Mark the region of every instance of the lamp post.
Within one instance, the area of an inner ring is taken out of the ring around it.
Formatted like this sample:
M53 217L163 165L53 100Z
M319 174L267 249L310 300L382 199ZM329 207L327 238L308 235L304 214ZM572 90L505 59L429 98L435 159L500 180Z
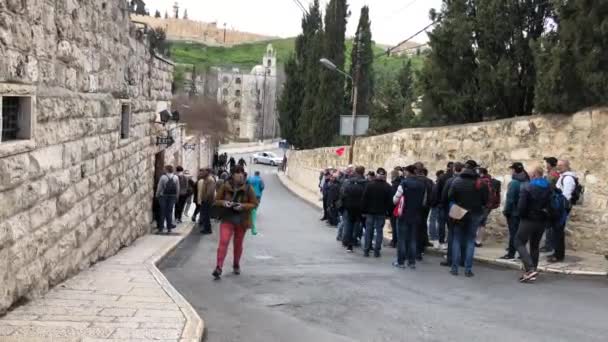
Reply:
M356 134L355 130L356 128L357 103L358 93L358 85L354 78L350 75L344 71L338 68L333 62L326 58L321 58L320 63L328 69L337 72L341 74L345 77L351 80L353 87L353 93L352 97L353 101L352 106L352 129L350 141L349 158L349 164L353 163L354 150L354 146ZM359 65L357 65L356 70L355 77L359 72Z

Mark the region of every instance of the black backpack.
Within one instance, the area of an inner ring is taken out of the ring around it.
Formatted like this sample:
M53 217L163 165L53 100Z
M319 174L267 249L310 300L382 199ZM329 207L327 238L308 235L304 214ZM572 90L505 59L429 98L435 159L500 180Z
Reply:
M167 195L176 196L177 194L177 183L175 180L175 176L171 176L167 175L167 181L165 184L163 195Z
M345 186L344 193L343 206L347 209L361 209L361 204L363 196L363 193L365 189L365 182L358 180L350 180Z
M571 177L573 178L575 183L575 187L571 195L570 202L571 205L577 205L583 195L585 191L585 187L581 185L577 177L576 177L569 175L565 175L562 179L562 187L563 185L563 178L567 177Z

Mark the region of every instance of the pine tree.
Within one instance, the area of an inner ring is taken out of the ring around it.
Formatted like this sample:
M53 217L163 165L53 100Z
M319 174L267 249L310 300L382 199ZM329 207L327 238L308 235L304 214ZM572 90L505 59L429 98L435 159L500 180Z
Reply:
M351 52L351 74L358 86L357 115L371 115L374 84L374 74L373 67L374 55L371 28L371 24L369 16L369 6L362 7L358 26L353 44L353 48Z
M156 9L154 17L157 18L161 18L161 13L157 10Z
M169 12L165 11L164 19L168 19L169 18L168 13Z
M320 59L322 50L323 26L320 9L319 1L315 0L310 7L302 22L303 33L298 43L300 46L303 54L302 61L302 74L304 81L304 97L298 124L298 138L303 148L310 148L316 146L316 138L312 129L317 107L317 103L319 92Z
M475 43L474 38L475 21L474 12L474 3L468 0L444 0L441 13L431 12L431 20L441 19L433 31L429 33L429 43L431 50L424 64L420 77L421 86L424 98L424 115L427 120L434 123L460 123L481 121L483 117L483 111L477 99L480 91L478 83L476 55L473 47Z
M183 13L183 19L188 20L188 13L186 8Z
M339 119L341 115L345 114L346 109L342 100L345 96L345 80L343 76L331 70L325 68L321 68L319 91L317 99L317 109L313 118L311 130L314 137L316 146L326 146L332 143L333 139L338 133ZM331 0L326 7L325 20L325 29L323 37L323 44L322 57L326 58L332 61L339 69L343 70L345 62L345 36L348 13L348 6L345 0Z
M608 104L608 46L608 1L563 1L557 7L557 32L550 32L536 47L536 61L538 65L538 74L536 104L536 110L543 112L574 112L586 107Z
M380 134L393 132L406 127L411 127L414 115L411 105L414 99L413 77L412 72L411 61L409 60L403 64L396 76L392 74L381 75L377 75L376 82L376 88L374 96L374 114L371 118L370 125L370 134Z

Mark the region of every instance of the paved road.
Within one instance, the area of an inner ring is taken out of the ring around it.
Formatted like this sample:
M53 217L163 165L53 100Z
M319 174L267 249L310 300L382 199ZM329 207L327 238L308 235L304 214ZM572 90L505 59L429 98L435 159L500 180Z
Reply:
M264 173L267 189L259 215L259 236L246 236L242 276L227 275L220 281L213 281L211 275L215 260L217 235L203 237L194 232L160 267L170 281L193 305L206 321L208 342L239 341L281 341L485 341L606 341L608 334L608 280L600 280L544 275L535 284L525 285L516 282L518 272L475 265L476 278L452 277L446 268L439 267L439 258L429 257L414 271L395 269L390 264L395 252L386 248L381 259L364 259L359 251L353 255L346 254L335 242L335 229L326 227L318 221L318 211L285 190L268 167L258 166ZM225 265L231 265L231 253Z

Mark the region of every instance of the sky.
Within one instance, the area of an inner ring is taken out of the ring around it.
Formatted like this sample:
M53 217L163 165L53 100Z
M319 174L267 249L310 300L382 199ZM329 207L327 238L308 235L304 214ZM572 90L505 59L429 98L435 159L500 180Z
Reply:
M298 35L301 31L301 22L302 12L293 0L178 0L180 8L180 18L185 7L188 11L189 19L210 22L216 21L220 27L226 22L228 28L233 28L240 31L283 37L292 37ZM352 13L348 23L347 36L354 36L358 22L361 6L369 5L372 24L372 31L373 39L379 44L391 45L396 44L420 30L430 23L428 13L431 8L440 8L442 0L348 0L349 7ZM164 17L165 10L171 15L175 0L145 0L148 9L152 15L159 10ZM424 42L428 41L427 35L423 33L411 40L417 42ZM307 8L313 0L299 0ZM330 0L321 0L322 8Z

